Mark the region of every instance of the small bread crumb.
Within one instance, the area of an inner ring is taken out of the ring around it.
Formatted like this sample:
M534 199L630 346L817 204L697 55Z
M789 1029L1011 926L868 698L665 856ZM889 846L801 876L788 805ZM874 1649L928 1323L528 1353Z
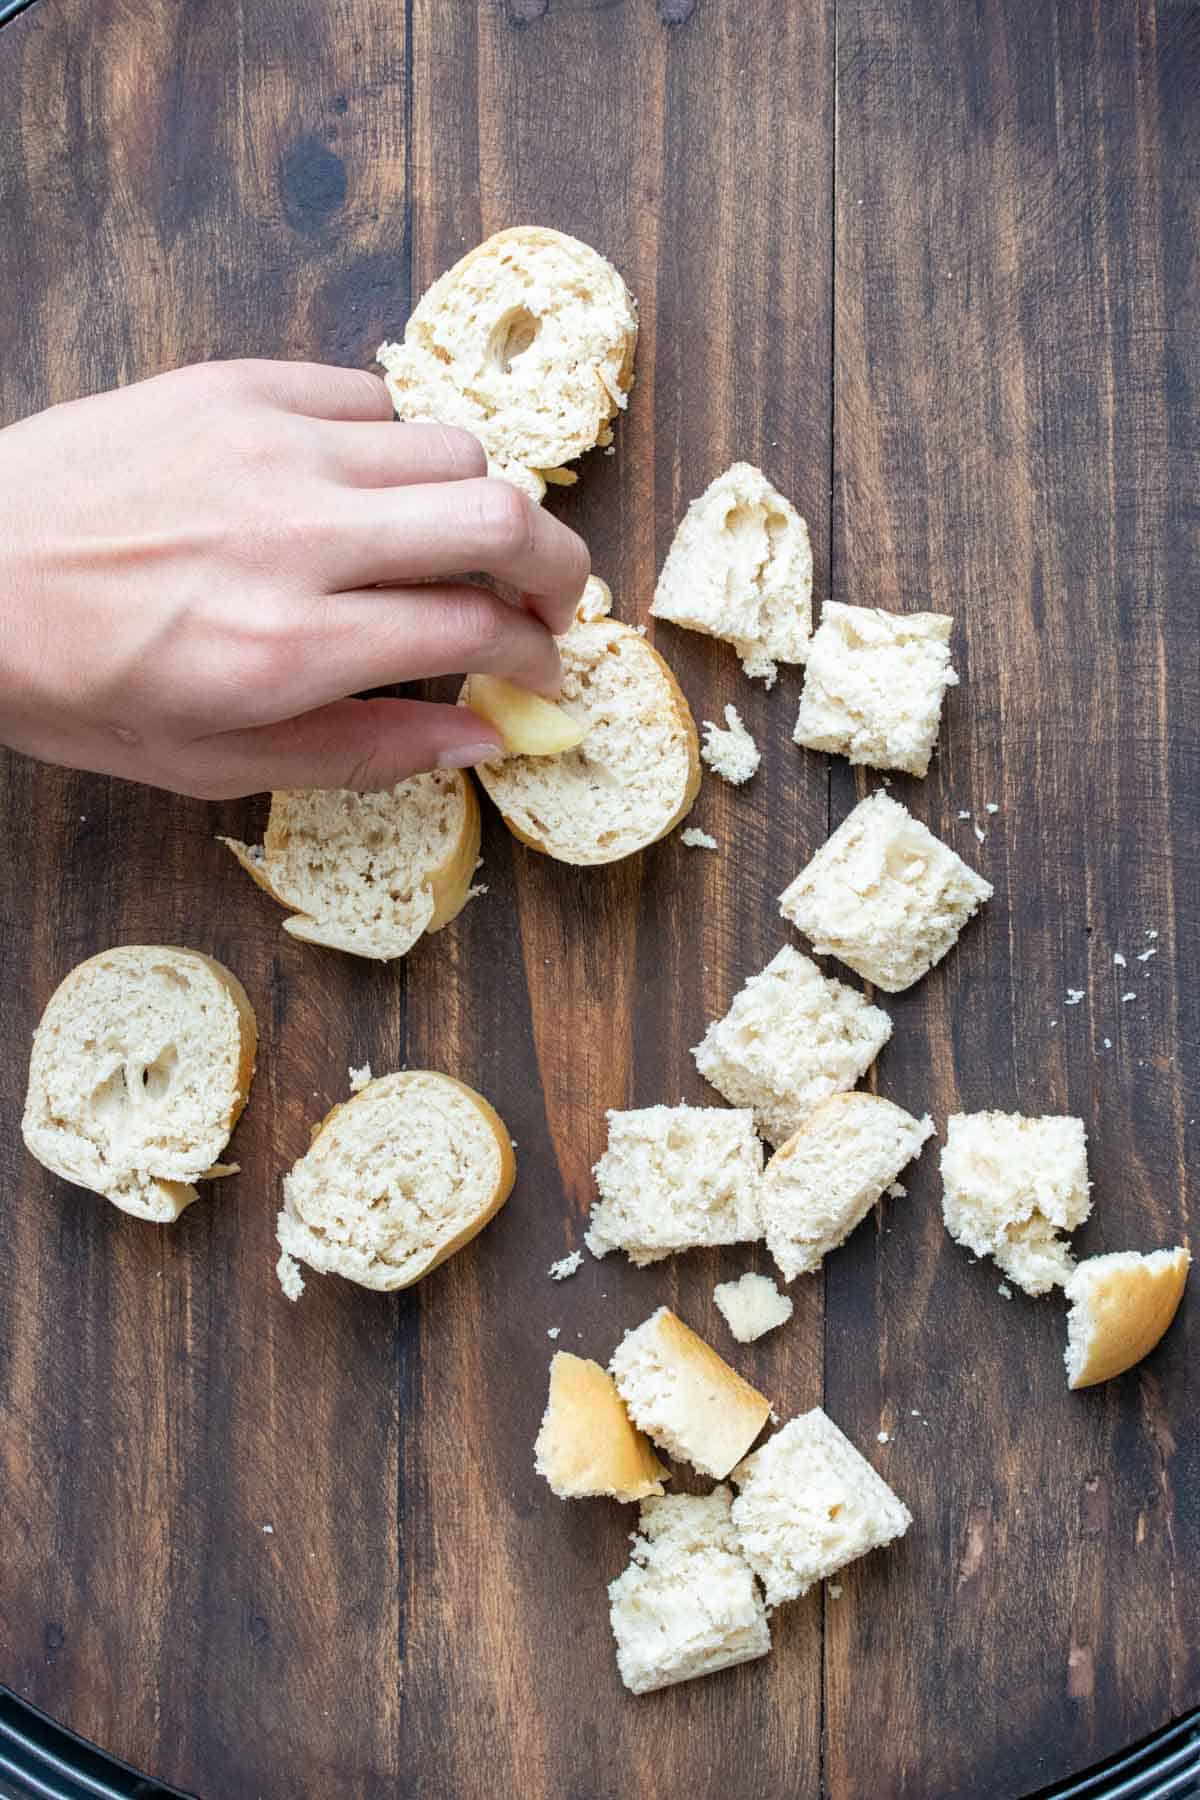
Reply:
M1113 962L1114 966L1123 968L1127 966L1126 958L1122 953L1117 952L1113 954Z
M467 895L468 900L486 895L489 890L488 885L480 883L469 888Z
M960 821L965 821L971 819L971 814L969 810L965 809L960 809L957 816Z
M1160 935L1158 930L1147 928L1144 935L1151 940L1156 940Z
M1129 991L1124 993L1119 996L1122 1004L1135 1000L1137 996L1136 991Z
M715 1303L725 1319L734 1338L741 1343L751 1343L783 1324L793 1315L793 1303L790 1298L780 1294L774 1282L768 1277L748 1271L739 1280L717 1284L713 1295Z
M702 758L717 775L735 785L743 784L755 773L761 760L761 754L753 738L744 725L736 709L727 704L724 710L726 729L706 719L702 724L703 740L701 751Z
M889 1185L886 1191L887 1195L892 1198L902 1198L907 1196L907 1189L901 1182L895 1181Z
M911 1410L910 1416L918 1418L922 1416L919 1410L915 1408Z
M302 1294L305 1286L299 1263L287 1252L283 1250L276 1264L276 1273L285 1296L292 1301L298 1300Z
M262 1525L261 1529L263 1534L272 1535L274 1534L274 1526L268 1523Z
M989 801L985 803L986 811L990 814L996 814L1000 809L998 804L993 801Z
M1107 1037L1103 1037L1103 1046L1106 1050L1112 1048L1112 1040Z
M718 847L717 840L709 834L698 828L690 827L683 830L681 834L681 841L685 846L693 848L703 848L716 851Z
M1144 963L1157 954L1157 949L1154 945L1138 955L1136 959L1139 963Z
M973 827L976 838L982 845L986 840L986 834L980 826L977 824Z
M997 1292L1008 1301L1012 1298L1012 1290L1006 1283L1002 1282L998 1284Z
M373 1078L371 1066L369 1062L359 1067L350 1066L348 1071L350 1092L355 1093L360 1091L370 1083Z
M827 1583L827 1590L829 1597L833 1600L838 1600L842 1596L843 1590L842 1585L835 1583Z
M553 1280L560 1281L568 1278L576 1273L581 1266L583 1261L582 1251L576 1250L551 1264L547 1272Z
M877 1435L877 1441L881 1444L887 1444L890 1440L890 1435L886 1430L881 1430Z
M548 1329L546 1334L550 1340L557 1340L560 1334L561 1327L553 1327Z
M1085 995L1086 990L1080 990L1068 988L1065 1004L1069 1006L1077 1005L1081 1003Z

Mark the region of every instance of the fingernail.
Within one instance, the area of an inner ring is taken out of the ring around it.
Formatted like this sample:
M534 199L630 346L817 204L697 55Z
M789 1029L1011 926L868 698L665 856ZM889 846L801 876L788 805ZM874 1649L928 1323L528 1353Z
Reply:
M438 753L437 768L445 770L469 768L490 761L498 760L502 754L502 747L497 743L493 741L453 746Z

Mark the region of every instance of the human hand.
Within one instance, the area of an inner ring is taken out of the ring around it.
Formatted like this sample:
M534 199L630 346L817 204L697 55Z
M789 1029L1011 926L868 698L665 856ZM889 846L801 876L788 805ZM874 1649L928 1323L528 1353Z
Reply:
M362 690L439 674L496 673L554 695L560 670L553 635L567 629L590 568L582 540L503 481L485 479L485 453L468 433L435 425L395 424L383 381L365 372L305 364L244 361L198 365L41 413L0 433L0 741L34 756L213 799L282 787L384 788L419 770L467 766L496 754L497 732L466 708L404 700L346 698ZM462 578L478 570L520 595L518 605Z

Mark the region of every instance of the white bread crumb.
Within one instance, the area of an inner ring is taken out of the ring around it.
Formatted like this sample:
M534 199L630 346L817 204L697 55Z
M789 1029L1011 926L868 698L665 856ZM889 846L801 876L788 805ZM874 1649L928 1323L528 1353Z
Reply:
M885 1430L881 1430L877 1435L877 1441L881 1444L886 1444L890 1442L890 1434Z
M350 1066L348 1070L349 1086L351 1092L356 1093L369 1084L373 1078L371 1066L369 1062L359 1067Z
M279 1256L276 1266L277 1277L285 1296L292 1301L298 1300L303 1295L305 1285L299 1263L284 1250Z
M556 1327L548 1328L546 1334L549 1339L556 1340L559 1336L561 1331L561 1327Z
M708 720L703 721L701 755L706 764L720 777L735 785L741 785L754 775L761 761L761 753L734 706L727 704L724 709L725 729Z
M885 1191L888 1197L897 1199L907 1197L907 1189L901 1182L895 1181L890 1184Z
M959 809L957 816L960 821L967 821L972 817L971 812L967 809Z
M1141 963L1144 963L1157 954L1157 948L1153 946L1143 952L1138 954L1136 960Z
M1129 991L1121 994L1120 999L1122 1004L1130 1002L1136 999L1137 995L1136 991Z
M1012 1290L1006 1283L1002 1282L998 1284L997 1292L1006 1299L1012 1299Z
M1103 1046L1106 1050L1112 1048L1112 1040L1107 1037L1103 1037Z
M712 836L701 829L693 827L683 829L681 833L681 842L688 848L702 848L715 851L719 848L717 840Z
M994 814L998 813L1000 809L998 804L992 801L985 802L985 810L990 814Z
M832 1600L837 1600L842 1597L843 1589L840 1584L832 1583L828 1583L826 1591Z
M1080 1004L1084 999L1086 990L1073 989L1068 988L1064 1004L1067 1006L1074 1006Z
M1126 958L1121 952L1115 952L1112 959L1114 966L1123 968L1127 966Z
M980 845L986 841L986 834L979 825L974 825L974 833Z
M718 1284L714 1289L713 1298L736 1340L741 1343L753 1342L786 1322L794 1311L792 1299L780 1294L774 1282L768 1277L748 1271L739 1280Z
M581 1266L583 1261L582 1251L576 1250L551 1264L547 1272L553 1280L560 1281L568 1278L575 1274Z

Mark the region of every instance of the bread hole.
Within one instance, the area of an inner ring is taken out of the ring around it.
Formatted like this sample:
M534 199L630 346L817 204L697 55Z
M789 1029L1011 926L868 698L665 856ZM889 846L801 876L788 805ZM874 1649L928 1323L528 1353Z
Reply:
M168 1044L154 1061L141 1070L141 1082L146 1098L152 1101L158 1101L165 1097L171 1086L179 1058L175 1044Z
M493 328L488 348L488 362L505 374L510 373L513 362L529 350L539 334L541 321L524 306L508 309Z
M91 1097L91 1109L97 1118L111 1120L126 1110L129 1104L129 1095L126 1068L121 1062L110 1075L93 1090Z

